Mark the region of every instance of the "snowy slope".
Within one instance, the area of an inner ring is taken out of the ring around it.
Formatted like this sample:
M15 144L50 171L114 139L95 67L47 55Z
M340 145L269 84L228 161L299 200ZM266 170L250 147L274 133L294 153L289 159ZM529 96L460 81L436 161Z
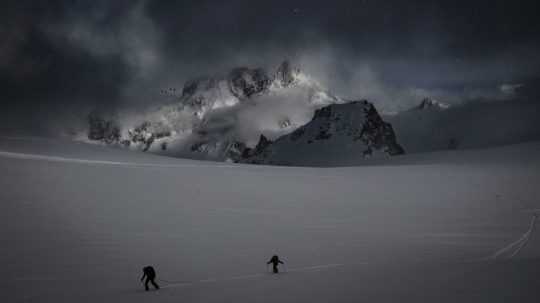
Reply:
M539 243L532 239L521 253L511 259L492 260L484 259L522 236L529 227L532 209L539 209L540 142L487 150L458 151L398 157L360 167L318 169L314 168L274 167L190 161L55 140L2 137L0 141L0 220L4 223L0 233L0 255L3 262L4 279L0 291L0 302L397 302L539 302L538 278L540 274ZM156 266L162 290L145 293L138 281L142 266L149 264ZM267 273L265 262L275 252L286 262L287 272L276 276Z
M517 100L488 102L484 101L471 102L447 108L432 104L423 102L416 108L393 115L382 116L384 120L391 123L401 144L407 153L428 152L437 150L477 148L514 144L534 140L540 140L540 102L521 100Z
M263 164L309 166L329 166L344 165L344 160L353 160L353 164L360 164L367 158L374 156L387 156L404 154L403 150L397 141L391 125L382 120L374 106L366 100L339 104L332 104L317 110L309 123L298 128L290 134L280 137L274 142L269 142L263 135L253 151L248 152L246 156L242 157L241 162Z

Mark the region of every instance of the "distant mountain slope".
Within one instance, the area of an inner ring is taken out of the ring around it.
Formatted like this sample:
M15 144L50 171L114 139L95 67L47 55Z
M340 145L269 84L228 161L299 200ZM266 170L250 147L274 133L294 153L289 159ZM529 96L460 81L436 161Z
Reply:
M422 100L419 105L416 106L411 109L411 111L420 110L444 110L449 108L450 107L447 103L440 102L431 98L427 97Z
M454 106L441 110L437 107L433 108L419 107L393 115L384 116L385 121L391 123L401 144L408 153L427 152L437 150L471 148L478 148L517 143L540 139L540 103L534 101L520 100L511 100L507 101L476 101Z

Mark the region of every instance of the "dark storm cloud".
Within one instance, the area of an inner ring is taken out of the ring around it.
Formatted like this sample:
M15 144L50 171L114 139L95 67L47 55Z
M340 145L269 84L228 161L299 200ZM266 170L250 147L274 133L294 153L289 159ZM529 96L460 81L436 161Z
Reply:
M534 2L487 1L461 4L447 1L340 1L315 3L311 1L276 1L253 4L245 1L229 1L225 2L203 1L191 6L185 3L175 6L158 1L148 4L148 14L165 33L168 51L184 53L188 55L206 54L211 58L219 57L223 51L240 51L256 49L285 50L292 53L318 47L322 44L329 44L342 51L358 57L404 60L410 59L428 61L445 57L462 60L479 59L516 51L523 53L539 46L537 35L540 29L536 14L538 10Z
M126 83L128 72L120 54L112 54L108 56L95 56L68 41L68 37L51 33L52 28L61 28L67 25L68 20L74 9L83 11L84 7L71 7L69 3L57 1L33 2L19 1L15 3L3 4L0 31L4 43L0 47L0 88L2 92L2 120L1 127L11 130L25 129L42 130L44 125L54 121L58 117L66 118L65 114L72 110L95 105L105 105L117 98L120 87Z
M536 76L540 66L540 49L538 7L537 1L470 1L461 3L446 1L176 1L18 1L2 3L0 32L3 42L0 46L0 75L2 95L2 128L15 125L37 125L61 119L67 113L81 113L93 107L108 108L129 105L147 105L159 102L159 88L171 86L180 87L187 78L222 72L235 65L273 67L286 56L297 62L337 93L350 97L360 97L364 94L377 99L399 101L403 91L437 92L450 98L497 88L504 83L520 83Z

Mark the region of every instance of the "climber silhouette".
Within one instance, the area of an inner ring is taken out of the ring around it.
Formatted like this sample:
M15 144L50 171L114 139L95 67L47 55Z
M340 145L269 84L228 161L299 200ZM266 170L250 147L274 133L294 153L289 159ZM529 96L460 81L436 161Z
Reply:
M268 264L272 263L273 265L273 273L278 273L278 264L284 264L279 258L277 255L275 255L266 263Z
M156 273L153 267L151 266L147 266L143 268L143 275L140 280L142 281L146 278L144 285L145 285L145 290L148 291L149 289L149 283L152 283L156 290L159 289L159 286L155 283Z

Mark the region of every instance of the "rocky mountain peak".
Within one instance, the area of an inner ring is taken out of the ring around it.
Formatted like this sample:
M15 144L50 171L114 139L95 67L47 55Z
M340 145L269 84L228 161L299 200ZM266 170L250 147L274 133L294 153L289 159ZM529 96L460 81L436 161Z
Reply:
M305 125L300 127L291 133L281 137L272 142L262 136L256 148L243 158L239 162L287 165L289 163L300 164L314 162L324 162L326 158L340 150L344 153L354 153L361 157L371 155L374 151L389 155L397 155L405 153L403 149L397 142L395 134L391 125L382 119L373 105L366 100L361 100L342 104L332 104L319 109L315 113L311 121Z
M280 65L277 70L275 76L275 80L283 87L287 87L291 85L294 81L295 79L294 72L288 60L284 60Z
M183 88L182 93L182 98L188 98L194 95L199 91L205 91L214 88L216 85L216 80L211 78L205 77L201 77L203 78L199 78L186 81Z
M426 97L420 102L421 103L412 109L415 110L428 110L432 109L439 110L446 109L450 106L449 105L438 101L428 97Z
M263 68L253 68L239 67L241 68L236 68L231 71L228 78L229 87L233 95L240 99L248 98L256 94L259 94L263 92L269 87L271 83L271 79Z
M89 126L88 133L88 139L96 141L101 141L105 143L110 144L117 143L120 139L120 129L116 122L112 119L106 119L101 116L95 112L91 112L87 117Z

